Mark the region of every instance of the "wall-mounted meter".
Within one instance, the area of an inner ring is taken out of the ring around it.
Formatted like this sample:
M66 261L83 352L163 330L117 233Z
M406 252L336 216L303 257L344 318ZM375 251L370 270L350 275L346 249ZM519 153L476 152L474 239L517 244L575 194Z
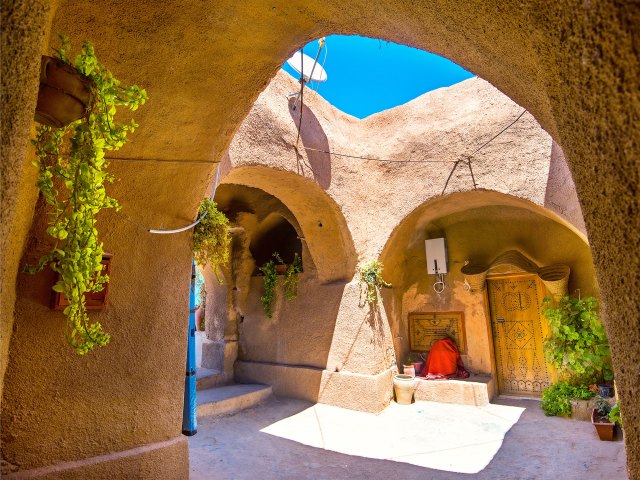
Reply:
M433 239L425 240L426 258L427 262L428 274L444 274L448 273L446 238L437 238Z

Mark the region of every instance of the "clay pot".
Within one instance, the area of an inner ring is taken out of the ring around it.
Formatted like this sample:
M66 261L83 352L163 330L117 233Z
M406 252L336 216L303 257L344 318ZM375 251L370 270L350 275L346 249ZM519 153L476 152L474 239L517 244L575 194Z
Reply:
M279 275L283 275L286 273L287 269L287 265L282 264L278 264L277 266L276 264L276 270Z
M605 422L595 422L596 409L592 409L591 422L595 428L600 440L603 441L612 441L614 435L615 423Z
M84 117L90 110L93 100L92 88L93 84L89 78L81 74L74 68L53 57L43 56L41 61L40 84L35 115L35 120L39 123L59 128Z
M415 377L416 373L415 369L413 364L409 365L403 365L403 373L412 377Z
M195 310L195 314L196 330L200 331L204 331L205 329L203 325L203 321L205 316L205 310L199 307Z
M417 382L414 376L400 374L394 375L394 391L396 398L396 402L401 405L407 405L411 404L413 395Z

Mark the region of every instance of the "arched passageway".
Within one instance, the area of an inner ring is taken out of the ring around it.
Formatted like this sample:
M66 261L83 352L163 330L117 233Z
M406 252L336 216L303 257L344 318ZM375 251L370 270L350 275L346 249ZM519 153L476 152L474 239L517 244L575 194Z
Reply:
M52 318L44 308L14 309L16 299L25 302L37 288L27 282L16 294L16 281L36 198L27 145L37 91L40 54L49 51L50 31L66 32L76 44L86 37L92 39L105 62L116 66L121 79L146 85L153 100L138 116L143 127L131 146L119 153L123 159L166 162L122 162L115 168L129 212L145 224L173 226L192 218L201 194L183 195L188 189L204 190L212 166L191 161L216 162L225 152L236 129L260 91L291 52L310 39L331 33L357 33L399 42L441 54L486 79L530 111L564 149L576 185L594 255L623 410L630 476L635 477L640 470L640 389L639 385L640 346L640 259L636 253L640 238L638 146L636 127L640 117L636 6L609 1L575 4L530 2L507 4L443 0L426 5L391 1L350 3L331 1L311 5L295 2L280 4L217 2L205 15L206 3L167 2L152 5L120 1L98 4L73 0L56 2L38 0L3 9L3 55L3 110L2 135L3 220L2 225L2 373L11 364L3 383L3 428L12 429L6 409L21 408L24 396L35 398L33 387L50 394L49 384L63 372L77 372L74 382L61 385L64 395L54 407L50 402L30 404L20 431L39 431L2 443L5 456L25 470L152 444L155 448L133 456L139 465L155 465L149 470L179 477L187 470L185 442L161 443L179 434L182 362L145 365L153 358L180 358L185 346L167 340L179 335L187 298L171 298L171 289L187 277L190 254L186 237L155 239L121 224L114 216L103 219L114 252L165 252L161 255L131 254L125 268L118 269L115 253L113 278L136 278L139 295L128 288L113 288L113 325L155 317L150 329L158 355L139 359L147 368L127 370L126 382L111 373L131 364L140 345L150 342L148 334L122 327L123 343L89 361L66 357L63 349L47 352L47 356L31 355L29 328L48 339L58 335L41 326ZM89 432L74 432L65 448L52 447L70 419L84 416L80 411L68 412L68 405L84 405ZM125 432L120 427L135 422L138 404L151 405L138 420L153 426ZM38 371L31 389L19 388L23 371ZM139 395L119 404L109 401L133 390ZM123 464L115 460L94 468L115 471ZM173 185L172 191L158 196L157 185ZM152 421L161 410L168 421ZM35 454L28 453L36 444L45 445ZM99 389L98 399L86 395Z

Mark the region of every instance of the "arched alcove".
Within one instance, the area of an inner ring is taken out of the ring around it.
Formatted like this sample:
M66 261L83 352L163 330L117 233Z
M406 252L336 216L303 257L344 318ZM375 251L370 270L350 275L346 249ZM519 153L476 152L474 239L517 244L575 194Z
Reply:
M490 315L483 290L469 291L460 269L467 263L489 263L506 252L515 250L540 267L566 263L571 269L567 294L579 289L582 296L599 294L590 248L583 234L556 214L545 208L516 197L489 191L473 191L452 194L426 202L416 209L399 224L390 236L380 258L385 266L385 278L395 286L386 296L386 307L400 363L410 351L409 324L413 316L427 312L461 312L463 320L462 337L466 338L463 359L469 370L482 375L496 376L493 345L489 321ZM434 291L435 276L427 273L425 239L445 238L447 244L448 272L444 277L445 289L441 294ZM492 273L497 274L521 275L528 273L516 266L504 265ZM536 294L537 302L542 302L544 287L532 274L532 279L541 285ZM539 315L539 305L532 309L533 315ZM490 387L497 389L496 382ZM540 395L539 388L534 394Z
M348 227L338 205L322 188L310 180L291 172L262 166L243 166L231 170L222 180L220 188L232 184L259 189L272 195L284 204L291 213L300 229L299 239L307 245L309 253L317 270L318 278L323 282L346 280L353 278L355 272L356 254ZM263 227L269 230L271 221L282 225L283 231L287 230L293 243L293 232L274 215ZM298 247L291 245L292 253ZM263 234L259 231L255 234L259 236Z

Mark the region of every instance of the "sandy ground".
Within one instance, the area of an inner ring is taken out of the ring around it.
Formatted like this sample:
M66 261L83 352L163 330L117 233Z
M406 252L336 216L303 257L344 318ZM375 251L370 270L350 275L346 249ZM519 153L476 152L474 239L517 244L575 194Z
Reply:
M198 434L189 439L191 479L265 480L274 479L426 479L560 479L564 480L589 478L610 480L627 479L624 448L622 441L600 443L590 423L544 416L536 401L500 399L499 404L525 408L517 423L507 432L501 448L485 469L474 475L441 471L398 462L347 455L305 445L261 432L266 427L304 411L314 404L305 401L273 398L261 405L228 417L208 418L199 419Z

